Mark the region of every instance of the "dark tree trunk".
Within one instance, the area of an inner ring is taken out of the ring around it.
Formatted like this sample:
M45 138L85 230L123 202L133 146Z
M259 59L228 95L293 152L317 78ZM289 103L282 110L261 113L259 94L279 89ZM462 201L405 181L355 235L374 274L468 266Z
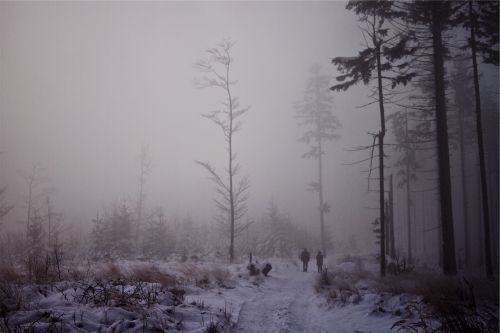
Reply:
M489 279L493 278L493 271L491 257L489 209L487 181L483 138L482 123L481 107L479 83L476 49L475 28L475 18L473 10L473 5L472 1L469 1L469 15L471 27L470 30L470 37L472 56L474 80L475 100L476 120L479 156L482 204L482 213L484 229L484 244L485 264L486 274Z
M456 275L457 272L455 254L455 248L451 186L448 135L444 74L444 66L443 62L444 54L444 49L442 37L443 27L441 19L442 14L440 10L441 2L431 2L432 14L432 26L433 52L436 110L439 171L440 204L441 210L442 239L443 251L443 270L446 275Z
M318 187L319 197L319 203L320 225L320 233L322 253L326 257L327 254L326 249L325 231L324 222L324 206L323 189L322 166L322 142L320 137L318 143L318 181L319 189Z
M385 125L385 117L384 100L382 80L381 59L381 51L380 42L374 38L374 45L376 45L377 73L378 84L379 106L380 112L381 130L378 135L379 151L379 194L380 216L380 271L382 276L385 276L386 267L385 248L385 215L384 198L385 194L384 183L384 147Z
M469 230L468 209L467 188L465 156L464 131L464 114L462 106L458 106L459 116L459 137L460 151L461 173L462 197L462 210L464 226L464 238L465 266L470 268L470 250L469 246L470 240Z
M390 218L389 222L390 230L389 255L393 258L395 257L395 242L394 221L394 201L393 197L394 197L393 179L393 175L391 173L390 177L390 181L389 202L389 214Z
M405 168L406 166L406 202L407 224L407 249L408 261L410 264L413 262L412 251L412 232L411 227L412 229L411 214L411 186L410 167L410 163L409 158L407 158ZM409 142L408 129L408 117L406 114L405 131L405 135L406 141ZM406 155L409 156L410 152L410 148L407 142Z

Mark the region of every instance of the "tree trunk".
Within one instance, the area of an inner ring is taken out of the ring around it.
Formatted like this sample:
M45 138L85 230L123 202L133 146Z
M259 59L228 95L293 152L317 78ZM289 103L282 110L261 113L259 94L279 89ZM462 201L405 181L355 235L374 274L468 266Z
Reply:
M389 202L390 230L390 234L389 253L392 258L396 257L395 256L395 241L394 220L394 195L393 190L394 192L393 183L393 176L391 173L390 177L390 181Z
M385 119L384 100L382 80L380 43L374 36L374 45L376 45L377 73L378 84L379 106L380 114L381 130L378 135L379 147L379 194L380 216L380 271L382 276L385 276L386 267L385 248L385 221L384 198L385 194L384 185L384 147L385 125Z
M142 221L143 198L144 193L143 192L143 182L142 176L143 178L142 171L141 169L141 177L139 187L139 192L138 209L137 220L136 224L135 237L136 249L139 249L139 240L140 228ZM142 165L141 168L142 170Z
M470 251L469 244L470 242L468 214L467 186L466 174L465 157L464 130L464 114L462 106L458 106L459 116L459 138L460 152L461 174L462 196L462 209L464 228L464 241L465 263L465 267L470 267Z
M327 254L326 249L325 233L324 226L324 203L323 192L322 169L322 142L320 137L318 143L318 180L319 186L318 190L319 194L319 202L320 224L320 228L321 246L323 255L326 257Z
M489 279L493 279L493 272L491 258L490 232L489 207L486 170L483 137L481 107L479 83L476 49L475 30L475 17L473 11L473 5L472 1L469 1L469 15L471 27L470 32L470 36L472 56L474 80L475 99L476 119L479 157L481 186L483 219L484 231L484 244L485 264L486 274Z
M411 227L412 229L411 214L411 182L410 167L410 163L409 158L406 158L405 169L406 167L406 202L407 224L407 251L408 261L410 264L413 262L412 251L412 234ZM408 118L406 114L405 133L405 139L407 143L406 156L408 157L410 153L408 131Z
M229 184L230 213L230 247L229 249L230 263L233 263L234 259L234 249L235 227L235 205L234 201L233 178L234 174L233 165L232 143L233 127L233 108L231 92L229 86L229 62L226 68L226 86L228 98L229 112L229 122L228 145L229 160L228 162Z
M440 2L431 2L432 14L432 25L433 55L435 90L437 133L439 164L439 179L440 197L443 251L443 270L446 275L456 275L457 272L455 254L455 247L451 187L448 136L444 74L444 63L443 65L444 51L442 36L443 27L441 21Z

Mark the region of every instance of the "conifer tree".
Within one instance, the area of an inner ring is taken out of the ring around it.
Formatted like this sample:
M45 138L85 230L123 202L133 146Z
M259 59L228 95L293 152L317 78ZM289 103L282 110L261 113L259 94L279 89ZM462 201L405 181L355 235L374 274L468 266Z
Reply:
M379 205L380 213L379 217L380 233L380 267L381 275L385 275L386 262L385 257L385 207L384 170L384 138L386 134L386 119L385 110L387 97L385 90L388 86L393 89L400 84L406 85L415 75L409 68L409 62L404 59L415 51L412 47L408 47L409 37L400 33L393 33L386 25L386 20L403 15L398 11L394 10L392 1L350 1L346 8L352 10L360 16L360 21L364 23L362 31L366 41L365 48L359 52L357 56L351 57L337 57L332 59L332 63L336 65L341 74L336 78L339 83L330 88L336 91L344 91L359 83L368 84L375 80L374 98L378 103L380 115L380 129L376 136L377 140L379 164Z
M330 76L320 74L321 67L317 64L312 66L310 71L311 77L307 86L303 100L296 104L296 117L300 125L306 128L306 131L299 140L309 145L309 150L301 157L306 158L312 158L316 160L318 169L317 181L310 183L310 189L318 194L318 208L320 220L320 235L322 252L326 257L327 251L327 238L325 224L325 214L330 211L330 207L324 198L323 179L323 160L325 153L325 142L340 138L336 131L340 128L340 123L337 118L333 113L333 96L329 93L328 89L330 82Z

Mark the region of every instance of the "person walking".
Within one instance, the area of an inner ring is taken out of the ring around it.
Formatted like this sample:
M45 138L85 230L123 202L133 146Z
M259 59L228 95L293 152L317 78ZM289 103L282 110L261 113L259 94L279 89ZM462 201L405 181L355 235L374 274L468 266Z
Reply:
M308 267L308 263L310 259L310 255L306 248L304 248L300 256L300 258L303 264L303 272L307 272Z
M319 273L322 273L323 269L323 259L324 257L321 251L318 251L317 255L316 256L317 268Z

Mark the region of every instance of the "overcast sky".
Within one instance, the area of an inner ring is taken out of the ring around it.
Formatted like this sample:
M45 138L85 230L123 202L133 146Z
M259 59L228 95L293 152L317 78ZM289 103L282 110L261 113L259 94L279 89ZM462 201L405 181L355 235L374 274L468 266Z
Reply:
M316 178L315 161L300 158L307 148L297 140L303 131L295 124L293 103L302 99L311 64L321 64L324 74L335 76L334 68L329 62L334 56L355 54L362 42L355 15L344 9L344 2L313 2L123 3L1 3L0 7L0 151L1 184L8 184L8 195L16 204L16 214L20 220L27 188L19 172L28 172L34 163L41 163L57 192L53 200L69 221L87 222L98 209L137 197L140 145L148 145L153 167L146 186L147 207L162 205L169 216L189 213L195 218L209 222L214 212L213 187L204 171L194 160L210 161L221 170L225 161L224 141L219 129L200 115L215 108L222 97L215 91L197 89L193 80L199 76L192 64L204 55L205 50L226 37L237 43L233 49L233 77L239 81L234 91L243 104L252 106L234 142L242 167L242 173L250 176L251 190L249 218L260 218L269 201L273 200L297 221L317 227L317 198L305 188ZM326 198L333 208L327 219L337 233L353 229L369 229L368 220L377 213L361 207L376 206L377 193L366 195L366 175L360 172L367 166L346 166L341 164L358 158L343 150L353 146L372 143L368 131L375 132L378 126L378 113L354 108L365 102L366 90L361 87L336 96L335 112L343 125L341 140L328 144L325 166Z

